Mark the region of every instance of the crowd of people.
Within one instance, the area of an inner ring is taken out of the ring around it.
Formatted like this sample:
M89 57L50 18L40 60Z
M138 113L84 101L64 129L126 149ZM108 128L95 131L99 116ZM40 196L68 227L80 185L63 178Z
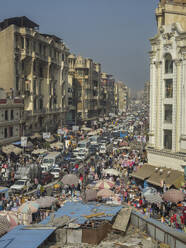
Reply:
M176 203L163 201L160 204L147 201L143 194L144 183L137 181L130 175L134 172L141 168L147 161L145 150L133 150L126 148L126 144L129 148L131 143L137 143L133 136L125 137L120 143L124 142L124 147L117 144L112 151L105 154L97 153L86 161L73 163L69 161L63 161L63 168L64 168L62 176L66 174L75 174L79 179L78 184L65 185L62 183L60 178L59 182L47 189L40 183L39 178L34 178L35 189L34 193L25 195L23 194L18 195L10 194L8 198L1 197L3 209L10 210L17 208L26 201L32 201L47 195L54 196L62 203L63 201L76 198L84 200L84 194L88 189L93 188L96 184L100 180L113 182L113 186L109 189L114 193L109 197L99 197L95 200L103 202L110 202L116 204L126 204L134 208L146 216L158 219L162 222L170 226L181 230L185 230L186 222L186 208L185 201ZM19 167L32 163L37 163L38 165L42 163L42 156L32 156L31 153L26 153L18 156L11 154L7 156L3 153L0 169L0 175L1 181L8 181L12 183L15 181L15 173ZM114 174L104 173L108 169L113 169L119 173ZM64 151L67 153L73 150L72 144ZM159 188L158 191L162 196L163 189ZM80 138L86 139L86 132ZM185 191L185 185L181 190ZM54 151L57 149L51 149Z

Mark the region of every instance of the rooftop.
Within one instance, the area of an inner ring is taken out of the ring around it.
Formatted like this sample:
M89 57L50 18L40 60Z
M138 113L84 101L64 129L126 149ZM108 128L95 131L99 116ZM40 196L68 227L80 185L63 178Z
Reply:
M38 30L39 26L39 25L32 21L28 18L26 16L22 16L20 17L16 17L5 19L1 22L0 23L0 30L2 30L13 24L19 27L34 28L32 29L37 28Z

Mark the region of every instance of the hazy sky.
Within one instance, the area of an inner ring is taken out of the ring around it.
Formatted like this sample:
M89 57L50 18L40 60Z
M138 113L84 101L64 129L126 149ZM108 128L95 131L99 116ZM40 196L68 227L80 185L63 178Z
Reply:
M40 25L40 32L50 33L61 37L74 54L92 58L96 62L102 63L102 71L113 74L116 79L124 81L130 88L137 89L142 89L145 81L149 80L149 63L148 52L150 49L149 38L153 37L156 32L155 9L159 0L1 0L0 16L2 20L6 18L17 16L26 16Z

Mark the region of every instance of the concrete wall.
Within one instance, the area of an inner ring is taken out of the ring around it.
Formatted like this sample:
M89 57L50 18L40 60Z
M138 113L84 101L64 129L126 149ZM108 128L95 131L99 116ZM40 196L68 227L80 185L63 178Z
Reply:
M150 151L149 150L147 154L148 162L149 164L158 167L164 167L180 171L183 171L182 164L183 166L184 162L182 159L175 158L171 156L169 157L167 153L167 156L164 156L160 154L156 154Z
M186 246L186 240L185 233L183 233L179 232L160 223L159 222L149 218L146 218L141 214L134 211L132 211L131 216L130 223L138 228L142 231L144 231L155 240L157 240L164 243L169 245L170 247L171 248L185 248Z
M12 25L6 29L0 32L0 88L4 88L4 89L8 90L11 88L13 88L15 78L14 73L14 26Z

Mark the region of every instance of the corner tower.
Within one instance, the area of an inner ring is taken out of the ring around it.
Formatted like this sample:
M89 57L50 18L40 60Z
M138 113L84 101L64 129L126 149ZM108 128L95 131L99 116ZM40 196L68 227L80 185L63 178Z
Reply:
M183 170L183 166L186 162L186 0L161 0L156 11L158 31L154 37L150 39L151 44L150 59L150 117L148 153L148 160L149 164L161 167L173 168L179 170Z
M180 23L184 31L185 29L186 31L186 0L160 0L159 4L156 10L156 17L158 28L159 28L163 25L168 25L174 23Z

